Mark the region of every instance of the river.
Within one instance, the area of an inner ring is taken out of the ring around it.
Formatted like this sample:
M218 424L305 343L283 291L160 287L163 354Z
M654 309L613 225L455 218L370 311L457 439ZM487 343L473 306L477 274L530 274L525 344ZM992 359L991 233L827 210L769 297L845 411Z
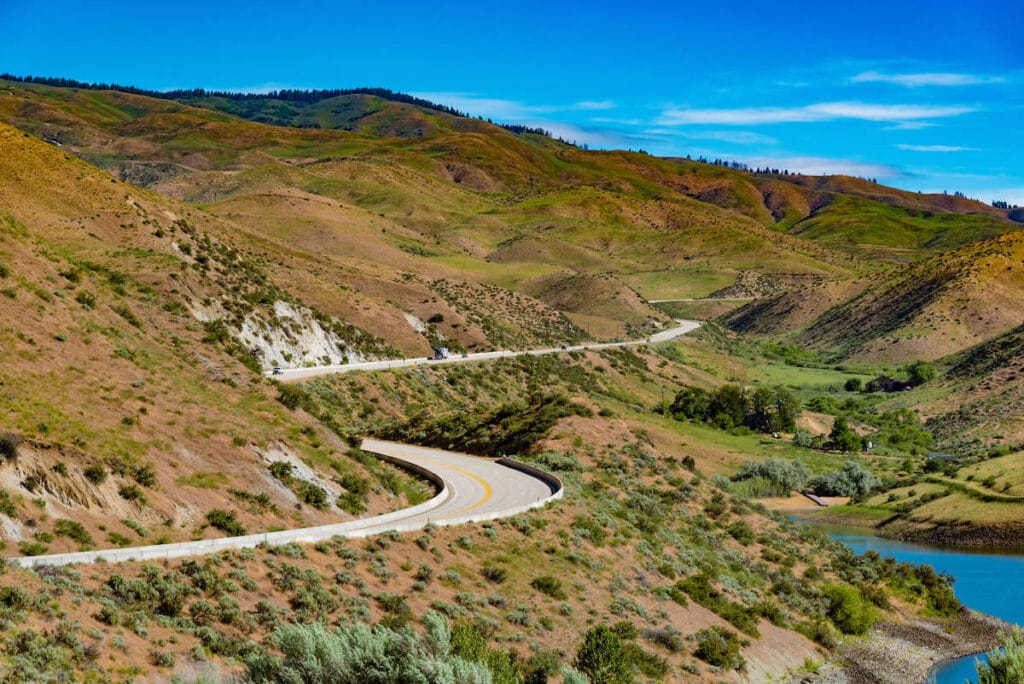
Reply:
M999 549L981 550L943 547L906 543L876 537L860 528L845 528L830 526L820 526L833 538L843 542L859 553L870 550L907 562L932 565L937 571L948 573L957 578L953 588L961 602L973 609L1015 623L1024 625L1024 593L1018 589L1024 576L1024 549L1009 550ZM962 684L966 681L976 682L974 655L941 665L936 672L936 684Z

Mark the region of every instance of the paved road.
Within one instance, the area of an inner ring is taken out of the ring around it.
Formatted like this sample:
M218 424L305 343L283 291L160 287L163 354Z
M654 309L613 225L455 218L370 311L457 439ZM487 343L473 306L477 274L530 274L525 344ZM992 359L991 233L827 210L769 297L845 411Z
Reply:
M390 530L411 531L420 529L429 523L449 525L507 517L541 506L562 496L562 485L554 476L507 459L497 461L440 450L367 439L361 445L366 450L430 475L440 489L435 497L420 505L373 517L317 527L171 544L10 558L9 562L25 567L85 563L164 559L208 554L228 549L252 548L261 544L277 545L292 542L313 543L337 536L364 537Z
M315 527L170 544L10 558L8 562L25 567L79 563L138 561L202 555L229 549L251 548L261 544L312 543L337 536L364 537L390 530L409 531L420 529L429 523L449 525L507 517L538 507L563 495L561 483L552 475L509 459L493 460L440 450L368 439L362 443L363 449L418 472L434 482L438 489L437 495L423 504L374 517ZM356 370L376 370L425 364L450 364L524 355L539 355L572 351L621 347L667 341L700 327L699 321L677 320L678 326L639 340L520 351L487 352L458 356L441 361L430 361L422 358L286 370L282 379L293 380Z
M664 299L648 300L648 303L661 303L684 302L722 302L745 301L752 301L755 297L728 297L724 298L692 298L670 299Z
M502 350L498 351L473 353L463 355L457 354L442 360L431 360L424 357L321 366L302 368L285 369L273 378L282 380L303 380L319 376L356 371L374 371L423 365L443 365L472 362L491 359L506 358L525 355L542 355L575 351L633 346L667 341L697 329L701 325L700 321L678 319L676 327L654 334L647 338L628 341L590 344L519 351ZM269 371L265 375L271 376L273 372Z

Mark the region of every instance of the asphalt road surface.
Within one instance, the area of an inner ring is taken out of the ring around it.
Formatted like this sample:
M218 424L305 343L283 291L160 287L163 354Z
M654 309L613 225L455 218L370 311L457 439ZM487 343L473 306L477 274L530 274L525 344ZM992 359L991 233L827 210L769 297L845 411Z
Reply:
M630 341L599 343L519 351L504 350L463 354L454 354L447 359L433 360L423 357L309 367L285 369L278 373L267 371L266 375L284 381L303 380L319 376L357 371L375 371L424 365L443 365L528 355L539 355L632 346L668 341L697 329L702 323L698 321L681 319L676 321L679 325L673 328L654 334L649 337Z
M553 476L506 459L498 461L440 450L367 439L361 446L366 450L431 474L440 487L438 494L428 502L387 514L330 525L240 536L159 545L10 558L8 562L25 567L85 563L164 559L208 554L228 549L250 548L263 544L277 545L292 542L313 543L337 536L366 537L390 530L409 531L420 529L428 524L449 525L507 517L541 506L562 496L561 483Z
M433 480L439 491L430 501L406 509L368 518L315 527L169 544L9 558L8 562L25 567L79 563L137 561L202 555L229 549L251 548L262 544L313 543L336 536L364 537L390 530L409 531L420 529L428 524L449 525L512 516L561 497L563 492L561 484L553 475L507 459L498 461L440 450L368 439L363 442L364 449L417 471ZM700 327L699 321L677 320L678 326L638 340L516 351L500 351L458 355L439 361L417 358L286 370L276 376L283 380L300 380L322 375L360 370L369 371L420 365L462 363L498 358L633 346L667 341Z

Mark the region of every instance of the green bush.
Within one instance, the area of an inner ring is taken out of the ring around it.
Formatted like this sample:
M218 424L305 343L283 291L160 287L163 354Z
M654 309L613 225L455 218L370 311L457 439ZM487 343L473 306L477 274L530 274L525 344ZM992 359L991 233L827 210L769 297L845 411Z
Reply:
M726 629L712 627L696 632L697 649L693 652L695 656L716 667L728 670L738 669L744 664L744 660L740 653L741 645L739 638L736 633Z
M986 661L975 659L975 666L978 677L978 684L1012 684L1024 682L1024 631L1018 626L1014 626L1011 631L1003 633L1000 638L1001 646L986 653Z
M319 510L325 510L328 506L328 499L326 491L322 488L310 482L304 481L299 481L296 485L296 492L301 500Z
M544 575L531 580L531 586L538 591L558 600L564 600L567 596L560 581L555 577L548 575Z
M279 626L269 640L282 655L276 656L263 652L248 656L245 660L249 680L255 684L286 682L303 682L307 684L389 684L396 682L453 682L460 684L492 681L491 673L483 663L469 661L452 653L452 634L443 618L435 613L429 613L424 618L426 632L422 637L410 630L395 631L381 626L372 628L362 623L343 624L331 631L321 624Z
M83 546L94 546L94 540L85 528L79 523L75 521L64 519L56 520L55 527L55 533L59 536L64 536L69 538Z
M924 361L918 360L902 368L908 377L909 382L916 387L935 379L937 372L935 366Z
M848 584L831 583L823 587L822 592L828 603L826 614L840 631L846 634L865 634L878 617L878 613L870 602L866 599L858 588Z
M293 466L291 463L284 461L275 461L270 464L269 469L270 473L278 480L287 485L291 483L293 478Z
M753 528L746 522L742 520L738 520L729 526L727 532L743 546L748 546L755 541L755 534Z
M840 496L863 497L879 486L880 482L872 473L855 461L850 460L845 463L841 470L819 476L810 481L810 485L816 494L824 496Z
M604 684L626 684L633 681L633 676L621 640L612 629L605 625L601 625L588 630L576 656L575 668L588 676L592 682L600 682Z
M16 514L16 507L14 501L9 493L5 490L0 490L0 513L12 518L14 518Z
M790 459L769 458L760 462L748 461L743 464L733 479L739 481L755 478L762 478L773 484L778 496L787 496L792 489L801 489L807 484L810 474L803 462L798 459L788 460Z
M84 469L83 473L87 480L97 485L102 484L106 479L108 474L106 468L101 463L96 463L88 466Z
M245 534L245 530L237 520L233 511L226 511L218 509L213 509L207 513L206 518L209 524L213 527L223 532L229 536L241 536Z
M91 310L95 308L96 302L95 296L91 292L84 290L80 290L76 295L75 299L84 309Z
M145 505L146 501L146 497L140 488L134 484L128 484L120 488L118 492L121 497L138 505Z

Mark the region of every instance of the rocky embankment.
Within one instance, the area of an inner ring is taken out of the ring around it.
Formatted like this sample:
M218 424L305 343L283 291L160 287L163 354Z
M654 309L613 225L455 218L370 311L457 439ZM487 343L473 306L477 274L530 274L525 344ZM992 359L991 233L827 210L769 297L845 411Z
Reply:
M958 617L949 620L920 618L916 616L905 615L902 621L876 624L867 638L849 638L841 645L837 659L813 673L790 679L786 684L899 684L922 683L927 682L934 667L941 662L988 650L997 645L999 632L1009 628L1009 624L996 618L965 609Z
M968 522L947 523L934 525L923 525L901 520L895 520L887 524L875 528L875 534L880 537L907 542L945 546L995 548L1012 548L1024 546L1024 525L1018 523L995 525L980 525Z

